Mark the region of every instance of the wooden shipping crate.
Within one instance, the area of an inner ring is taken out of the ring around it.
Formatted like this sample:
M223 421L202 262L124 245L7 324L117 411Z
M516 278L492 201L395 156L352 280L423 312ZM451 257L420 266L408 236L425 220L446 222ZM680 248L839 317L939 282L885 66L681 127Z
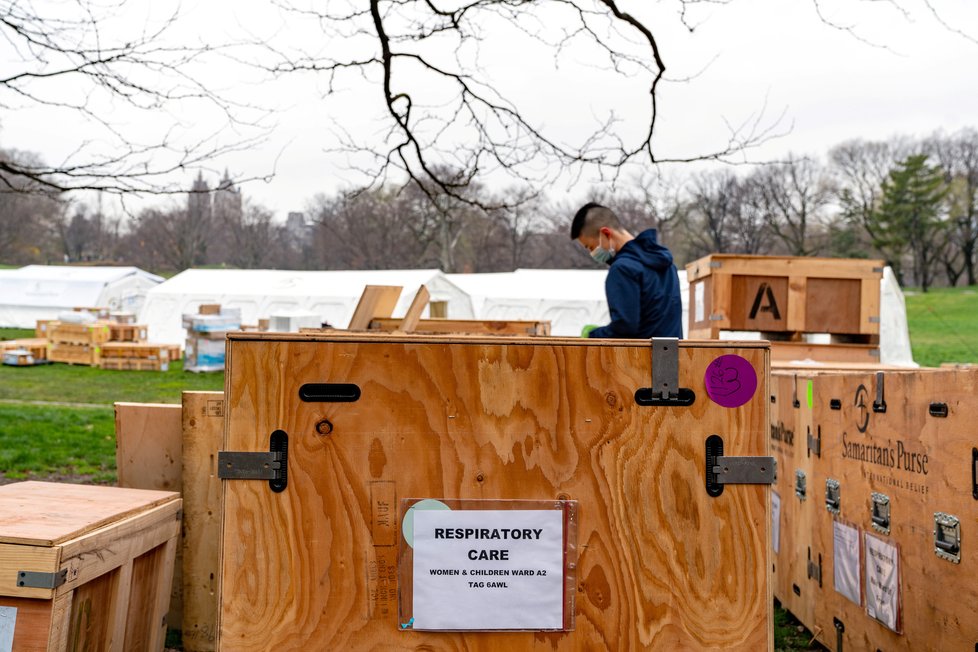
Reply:
M93 366L98 366L101 358L101 348L97 345L86 345L55 343L51 343L48 348L47 359L53 362L57 362Z
M412 332L416 333L445 334L489 334L512 335L543 336L550 335L550 322L546 321L453 320L445 319L420 319ZM374 318L369 325L369 330L391 332L397 330L400 326L403 320L395 318Z
M178 494L86 485L25 482L0 486L0 610L4 635L12 635L11 652L85 650L158 651L163 649L170 581L180 526L180 500Z
M0 342L0 351L19 350L26 350L36 360L46 360L47 356L48 342L47 338L27 338L23 339L8 340Z
M227 420L223 455L268 456L270 443L287 439L286 477L275 480L278 493L264 480L225 479L220 616L220 650L310 649L657 650L697 649L771 650L773 642L769 541L771 519L768 487L761 484L729 485L715 498L706 489L726 468L706 463L710 435L722 437L725 456L766 456L769 449L768 348L761 343L681 343L673 359L647 342L543 338L401 338L363 334L231 334L226 378ZM402 524L396 520L399 499L409 498L571 500L578 501L576 584L568 587L575 623L571 631L491 632L436 632L413 630L399 619L398 546ZM686 404L646 405L653 373L668 377L671 364ZM724 397L707 394L707 383L718 383L746 401L723 408ZM771 471L773 459L762 457L753 468ZM740 375L722 373L735 357Z
M815 420L822 425L822 455L816 462L814 483L823 493L827 482L838 483L838 513L820 509L814 527L823 558L823 599L817 603L814 626L826 633L822 642L831 649L938 650L972 650L978 643L978 622L973 615L978 599L978 516L978 483L978 441L973 434L978 411L978 370L925 370L905 373L885 372L819 376L813 380L816 403ZM874 583L889 587L870 575L870 562L875 565L879 549L867 556L867 539L889 551L880 566L886 574L886 560L897 559L893 594L899 596L895 622L888 622L889 612L880 597L890 593L870 586ZM851 590L852 600L835 588L835 576L846 577L844 569L851 566L835 559L837 541L858 539L858 596ZM881 615L877 620L868 615L869 609Z
M82 324L62 322L49 322L48 327L48 338L52 344L60 344L95 347L110 340L110 328L108 322L101 322Z
M870 260L712 254L686 265L689 284L689 337L716 339L721 330L754 331L769 333L828 333L879 337L880 287L884 261Z
M167 371L169 368L169 361L164 359L120 358L101 358L98 365L101 369L110 370L145 371Z

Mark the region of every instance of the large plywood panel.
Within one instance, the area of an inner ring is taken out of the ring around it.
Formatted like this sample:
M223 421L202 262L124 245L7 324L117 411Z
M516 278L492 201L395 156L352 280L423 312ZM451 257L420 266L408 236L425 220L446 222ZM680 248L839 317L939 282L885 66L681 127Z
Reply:
M731 294L729 307L730 323L729 328L734 330L781 331L788 331L788 279L785 277L734 275L731 282Z
M643 407L635 404L634 391L650 384L652 363L647 343L517 339L499 340L399 339L328 335L230 336L225 450L267 451L270 432L281 429L289 434L288 488L273 494L265 481L226 480L221 593L221 650L406 648L487 650L680 649L764 650L772 648L768 487L729 485L718 499L705 492L705 439L713 433L723 436L727 455L765 455L769 449L767 349L758 344L681 346L679 383L697 393L692 407ZM579 501L579 556L575 631L559 633L440 633L398 630L396 579L398 524L380 516L405 497L512 499L568 498ZM704 376L711 361L728 352L744 357L757 372L759 387L749 402L734 409L718 407L705 393ZM312 382L356 383L363 393L357 402L309 403L298 400L299 387Z
M816 378L817 419L822 425L824 453L817 472L821 484L827 478L838 479L841 489L841 513L837 516L824 512L814 528L826 551L826 599L816 607L816 625L831 634L823 641L830 649L838 649L834 621L843 623L842 649L927 650L973 650L978 642L978 622L974 617L974 605L978 603L978 545L978 501L974 492L975 449L978 444L974 425L978 415L978 371L931 371L835 375ZM837 518L898 547L901 567L902 633L893 632L866 615L865 604L855 604L833 591L832 523ZM961 555L959 564L938 557L934 551L934 515L940 511L960 518ZM872 492L884 493L890 500L890 531L887 535L874 530L871 516ZM881 379L886 412L874 409ZM939 414L945 405L947 417L933 416L932 407Z
M182 400L183 410L183 491L184 507L183 530L183 581L184 609L182 621L182 638L185 652L208 652L215 649L217 638L217 586L220 574L219 564L221 525L221 482L217 476L216 462L217 452L223 447L225 405L223 392L184 392Z

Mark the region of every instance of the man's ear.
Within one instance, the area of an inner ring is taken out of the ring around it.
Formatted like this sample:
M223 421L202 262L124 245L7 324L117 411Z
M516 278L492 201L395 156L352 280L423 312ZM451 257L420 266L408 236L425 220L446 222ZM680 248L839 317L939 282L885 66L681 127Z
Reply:
M612 230L608 227L607 226L599 228L599 233L603 234L606 237L610 239L612 236Z

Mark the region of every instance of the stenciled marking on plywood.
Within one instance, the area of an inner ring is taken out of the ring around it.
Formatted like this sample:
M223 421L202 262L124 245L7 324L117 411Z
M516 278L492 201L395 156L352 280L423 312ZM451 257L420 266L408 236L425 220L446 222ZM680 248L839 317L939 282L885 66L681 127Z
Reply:
M397 612L397 570L397 546L374 546L368 553L368 566L367 570L368 588L368 619L386 619L394 616Z

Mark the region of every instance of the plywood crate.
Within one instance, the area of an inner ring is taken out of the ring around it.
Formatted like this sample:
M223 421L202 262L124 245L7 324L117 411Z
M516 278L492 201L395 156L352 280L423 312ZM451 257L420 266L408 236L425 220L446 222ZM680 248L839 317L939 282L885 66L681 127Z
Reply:
M978 622L974 617L974 605L978 603L978 546L970 545L978 540L978 487L974 478L978 464L978 443L973 434L977 414L978 371L923 370L915 372L880 372L819 375L813 378L814 420L821 429L821 455L815 461L814 476L809 483L823 502L812 525L815 536L814 548L822 554L822 585L811 629L822 632L821 642L832 650L873 649L896 650L971 650L978 644ZM866 537L893 547L898 560L899 634L868 615ZM835 528L844 526L859 537L859 594L854 602L835 589L836 573L844 570L835 557ZM838 513L824 507L826 484L830 481L838 485ZM958 542L937 521L949 517L957 522ZM940 553L956 546L956 561Z
M170 359L170 348L164 345L141 342L107 342L101 346L101 355L100 366L104 369L129 370L146 370L167 371Z
M689 337L716 339L721 331L756 331L772 334L828 333L862 337L869 343L877 341L879 332L880 295L883 261L850 259L712 254L686 265L689 288Z
M42 361L47 359L48 341L46 338L27 338L25 339L8 340L0 342L0 351L21 350L27 351L35 361Z
M550 335L551 330L549 321L520 321L474 320L420 319L412 332L418 333L449 334L489 334L512 335L543 336ZM395 331L400 327L402 320L395 318L374 318L369 325L369 330L388 332Z
M60 322L48 323L48 340L55 345L63 344L94 347L110 340L110 328L108 322L98 322L85 324Z
M12 635L11 652L83 650L163 650L166 607L180 522L180 500L178 494L86 485L25 482L0 486L0 611L5 635Z
M101 349L100 345L86 345L55 343L51 343L48 348L47 359L53 362L57 362L93 366L98 366L101 358Z
M224 479L220 650L310 649L655 650L699 649L770 650L773 645L769 488L764 484L728 485L717 498L707 494L706 440L714 433L722 436L726 456L766 456L769 450L768 349L762 343L682 343L677 352L677 385L692 392L692 404L660 406L640 405L655 372L667 373L668 357L652 350L649 342L544 338L461 338L372 336L368 334L231 334L226 378L227 422L223 451L234 453L268 453L271 433L279 431L288 437L285 490L273 493L267 480ZM398 540L402 529L394 506L407 498L578 500L576 584L568 588L576 621L572 631L492 632L429 632L406 629L398 617ZM747 396L737 407L722 407L706 393L707 374L728 355L739 357ZM750 392L750 375L756 376L756 391ZM772 459L759 460L770 471Z

